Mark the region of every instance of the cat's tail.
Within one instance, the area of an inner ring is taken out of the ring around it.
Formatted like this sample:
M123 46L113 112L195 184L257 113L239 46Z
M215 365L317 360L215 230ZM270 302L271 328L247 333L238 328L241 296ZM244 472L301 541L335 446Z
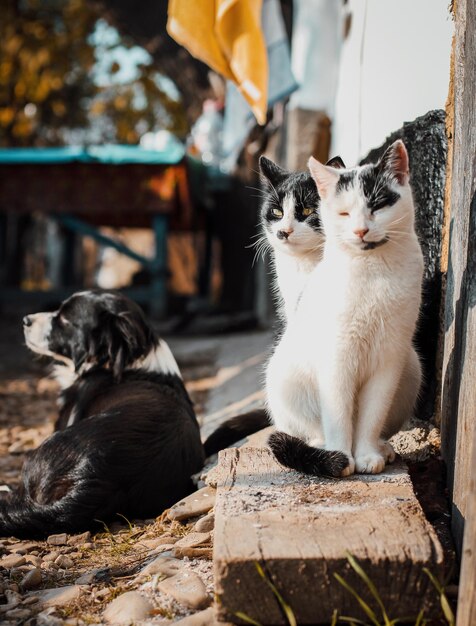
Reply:
M338 451L330 451L309 446L303 440L279 431L272 433L268 439L268 444L278 462L284 466L313 476L340 477L343 471L349 464L349 459L345 453Z
M205 453L207 457L262 429L270 426L270 422L268 414L265 409L256 409L229 419L217 428L208 438L204 444Z

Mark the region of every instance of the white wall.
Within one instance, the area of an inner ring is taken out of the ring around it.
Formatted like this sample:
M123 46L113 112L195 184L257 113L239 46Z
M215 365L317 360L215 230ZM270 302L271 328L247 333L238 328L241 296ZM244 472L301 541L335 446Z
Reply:
M371 149L380 145L391 132L400 128L405 121L410 121L432 109L444 107L448 90L450 53L453 24L448 11L448 0L349 0L348 7L352 14L351 31L342 48L333 132L332 155L339 154L350 165L354 164Z

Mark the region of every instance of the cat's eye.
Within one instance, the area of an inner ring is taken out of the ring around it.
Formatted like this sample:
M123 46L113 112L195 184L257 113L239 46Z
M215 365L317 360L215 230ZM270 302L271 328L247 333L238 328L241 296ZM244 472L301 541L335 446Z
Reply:
M302 211L303 216L307 217L314 213L314 209L309 207L307 208L303 208Z
M339 215L342 216L349 216L349 213L347 212L340 212Z
M283 212L282 209L278 208L273 208L272 210L272 214L276 217L281 217L283 216Z

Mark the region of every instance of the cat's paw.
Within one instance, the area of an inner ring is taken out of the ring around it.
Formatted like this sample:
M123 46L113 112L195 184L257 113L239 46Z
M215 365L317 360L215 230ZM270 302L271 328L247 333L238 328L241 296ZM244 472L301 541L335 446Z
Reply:
M355 466L358 473L372 474L376 474L382 472L385 466L385 458L380 453L376 452L372 452L362 455L356 456L355 461Z
M351 475L355 472L355 462L353 458L354 457L348 457L349 461L349 465L343 469L341 473L341 477L345 477Z
M392 446L389 442L384 440L380 440L379 445L379 450L381 454L382 454L384 458L386 463L392 463L395 461L396 455L394 450Z

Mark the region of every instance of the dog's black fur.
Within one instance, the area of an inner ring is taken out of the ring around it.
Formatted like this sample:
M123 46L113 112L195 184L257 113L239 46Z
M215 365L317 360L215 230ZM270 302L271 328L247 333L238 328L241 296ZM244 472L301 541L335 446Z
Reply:
M26 341L31 349L61 361L59 378L68 378L60 398L61 407L55 433L30 455L23 468L21 487L0 502L0 535L42 537L55 532L76 532L92 528L119 513L130 519L153 517L194 490L191 476L202 468L205 457L196 416L174 360L167 346L157 335L137 305L122 295L112 292L80 292L64 302L57 312L33 315L24 319ZM264 411L255 424L245 423L237 432L237 439L256 430L262 422ZM215 443L207 445L207 453L216 452L222 430L229 441L228 429L226 424L215 433ZM146 357L158 352L161 358L147 361Z

